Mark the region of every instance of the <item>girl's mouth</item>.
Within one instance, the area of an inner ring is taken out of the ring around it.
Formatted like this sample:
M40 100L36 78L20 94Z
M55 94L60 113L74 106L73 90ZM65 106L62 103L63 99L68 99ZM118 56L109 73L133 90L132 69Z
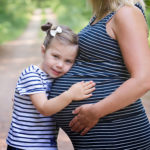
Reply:
M52 69L52 73L57 76L61 74L61 72L59 71L54 70L56 69Z

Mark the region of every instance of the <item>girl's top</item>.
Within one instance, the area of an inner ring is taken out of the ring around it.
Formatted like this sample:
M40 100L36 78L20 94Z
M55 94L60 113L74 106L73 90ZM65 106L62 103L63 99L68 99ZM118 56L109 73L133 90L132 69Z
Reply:
M80 134L72 132L69 126L69 122L71 121L74 116L72 112L75 108L83 104L95 103L100 101L113 92L123 83L131 77L124 63L120 48L117 41L111 38L108 34L106 30L106 25L109 20L115 15L115 12L112 12L95 24L91 26L91 23L95 20L95 16L90 22L79 34L79 43L80 53L74 65L70 71L62 77L56 80L51 91L51 96L54 97L58 95L69 88L72 84L83 80L86 81L93 80L96 84L96 89L93 93L93 96L85 100L72 102L72 103L60 112L55 115L57 125L63 129L67 133L71 139L75 149L78 150L128 150L150 150L150 125L146 115L140 99L125 108L108 115L100 119L96 126L95 126L84 136L80 136ZM142 10L141 6L139 4L135 5L141 10Z
M31 65L22 72L17 83L16 89L15 89L13 113L12 118L11 126L8 135L7 140L7 144L13 147L21 149L30 150L57 150L56 143L57 131L55 121L52 117L46 117L41 114L38 112L30 99L29 95L39 93L46 93L47 97L50 92L53 79L51 79L49 75L42 71L41 69L34 65Z

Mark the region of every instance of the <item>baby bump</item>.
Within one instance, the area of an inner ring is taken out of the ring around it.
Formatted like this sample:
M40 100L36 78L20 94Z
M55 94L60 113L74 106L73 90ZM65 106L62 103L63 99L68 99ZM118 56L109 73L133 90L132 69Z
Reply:
M72 111L77 107L83 104L94 103L95 103L106 97L108 95L112 93L123 81L116 79L112 80L108 79L104 79L92 77L83 77L85 78L79 77L70 77L64 76L56 80L52 87L51 94L50 92L50 97L54 97L57 96L68 89L71 85L77 82L83 81L87 81L91 80L95 82L96 82L96 89L93 93L93 96L85 100L79 101L74 101L60 112L55 115L58 126L62 127L63 129L68 127L69 122L71 121L74 116L73 117Z
M92 148L93 150L99 148L104 149L106 145L106 147L112 148L112 144L114 144L115 140L111 140L116 136L116 138L120 137L120 133L115 132L120 128L121 134L126 134L126 130L130 128L132 118L135 118L136 122L138 120L138 124L136 124L139 129L139 124L144 123L142 122L147 122L147 127L144 131L142 125L138 133L141 135L144 133L148 137L150 136L149 132L147 132L149 129L149 124L144 112L143 111L143 107L140 100L137 101L133 104L123 109L109 115L105 116L105 117L100 119L99 123L94 127L84 136L80 136L80 135L81 134L72 132L69 126L69 122L71 121L74 116L72 112L75 108L83 104L94 103L95 103L101 100L112 93L115 89L119 87L124 81L120 79L113 79L89 77L69 77L63 76L55 81L52 88L51 93L50 92L51 97L54 97L60 94L65 91L73 84L84 80L85 81L93 80L96 84L96 89L93 93L93 96L85 100L79 101L74 101L60 112L58 112L55 116L57 125L63 129L68 135L71 139L75 149L85 149ZM125 130L121 130L123 129L126 122L130 122L125 126L127 126ZM120 121L119 126L118 128L118 125L117 120ZM135 135L134 138L135 138L140 135ZM93 141L89 138L90 137L92 137ZM131 132L130 136L133 133ZM118 135L114 135L117 133ZM126 140L125 138L123 141ZM148 140L148 138L145 139ZM107 144L109 143L110 145Z
M146 135L145 141L149 141L150 133L149 131L150 129L149 123L145 113L142 105L141 100L138 100L133 104L123 109L109 115L105 116L105 117L100 119L99 123L94 127L84 136L80 136L80 135L81 134L72 132L69 126L69 122L71 121L74 116L72 112L75 108L83 104L94 103L95 103L101 100L112 93L115 89L119 87L124 81L120 79L101 78L89 77L68 77L64 75L64 76L56 80L52 87L51 94L50 92L50 97L54 97L57 96L68 89L71 85L77 82L83 81L87 81L91 80L95 82L96 82L96 89L93 93L93 96L85 100L79 101L74 101L60 112L54 115L55 116L58 127L60 127L67 133L71 140L73 144L75 149L99 149L112 148L112 145L114 145L118 144L114 138L120 138L120 134L125 136L124 137L123 142L126 140L127 147L129 145L128 141L133 141L136 137L140 137L138 139L142 138L141 135ZM133 139L129 140L126 139L126 135L127 131L130 127L131 131L132 132L128 135L133 135L134 129L139 129L138 133L133 136ZM130 125L134 123L134 127L132 130ZM145 123L147 127L143 130L143 126ZM143 142L141 147L143 147L144 143ZM133 119L135 119L136 124L133 120ZM146 144L147 147L150 144ZM93 141L92 139L88 137L92 137ZM119 127L118 124L118 120L119 122ZM126 128L123 127L126 126ZM119 129L119 134L118 132Z

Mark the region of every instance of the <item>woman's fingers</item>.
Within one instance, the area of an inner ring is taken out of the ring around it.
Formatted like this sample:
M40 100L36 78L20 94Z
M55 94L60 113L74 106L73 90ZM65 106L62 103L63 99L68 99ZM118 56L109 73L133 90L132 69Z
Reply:
M77 132L81 130L79 130L80 126L80 124L77 120L76 124L75 124L71 127L71 131Z
M99 120L99 117L95 114L95 110L94 106L96 105L90 104L84 104L86 105L82 105L73 111L73 114L77 114L76 115L72 120L69 125L71 127L71 131L77 132L81 132L81 135L85 135L90 129L96 125Z
M74 111L73 109L72 114L78 114L80 112L81 106L77 107Z
M81 133L80 135L84 136L90 129L91 128L85 128Z
M80 124L80 122L78 120L78 116L77 116L73 118L69 125L71 127L71 131L78 132L82 131L84 128L84 126Z
M84 126L83 125L79 125L77 129L76 128L76 132L78 132L78 133L84 129Z
M72 128L74 125L74 123L75 125L78 120L76 115L71 121L69 124L69 128L70 126Z

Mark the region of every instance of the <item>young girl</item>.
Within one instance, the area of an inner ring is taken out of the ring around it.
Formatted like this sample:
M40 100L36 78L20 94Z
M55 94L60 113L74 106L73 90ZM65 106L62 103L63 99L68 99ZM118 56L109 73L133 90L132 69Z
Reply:
M48 23L42 26L42 30L47 32L47 34L43 45L42 46L42 51L43 61L39 66L31 65L22 72L19 78L15 92L14 104L14 108L13 112L11 125L9 133L8 132L7 143L8 145L7 150L19 150L23 149L28 150L57 150L56 142L57 134L57 130L55 122L52 117L46 117L54 114L61 110L68 105L74 100L80 100L85 99L91 96L91 92L95 89L94 87L95 83L91 81L87 82L79 82L70 87L69 89L58 96L47 101L47 97L50 92L51 88L50 88L53 80L67 73L72 66L75 60L78 50L78 39L77 35L72 32L68 27L63 26L59 26L52 29L51 30L52 24Z

